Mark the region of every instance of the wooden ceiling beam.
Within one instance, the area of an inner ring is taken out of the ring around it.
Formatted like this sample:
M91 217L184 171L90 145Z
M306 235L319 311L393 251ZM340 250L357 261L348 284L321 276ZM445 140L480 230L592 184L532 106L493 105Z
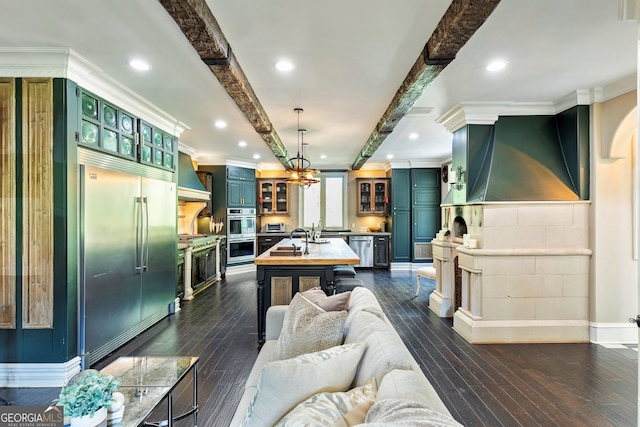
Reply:
M360 169L394 129L399 122L408 112L425 90L448 64L454 59L457 53L486 20L501 0L453 0L426 44L421 54L413 65L352 165L352 170Z
M274 129L266 113L233 53L232 49L205 0L158 0L176 23L200 57L218 79L221 84L240 109L256 131L267 144L285 168L289 165L289 156L280 138Z

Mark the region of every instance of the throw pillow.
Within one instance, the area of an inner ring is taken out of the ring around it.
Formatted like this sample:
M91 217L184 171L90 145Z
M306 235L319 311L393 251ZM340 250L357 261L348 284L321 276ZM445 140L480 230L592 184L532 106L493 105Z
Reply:
M339 311L327 312L319 308L299 293L296 293L285 313L281 333L276 343L276 347L271 360L281 360L291 358L303 354L322 350L342 344L344 323L347 315L347 311Z
M349 306L351 293L350 291L329 296L319 288L313 288L303 292L302 295L310 301L326 311L335 311L348 310Z
M300 402L322 391L334 392L347 390L352 381L359 362L366 347L366 343L355 343L335 347L314 353L306 354L290 359L270 362L264 366L243 424L244 427L260 427L274 424L279 420Z
M366 419L366 424L360 425L363 427L382 427L399 426L422 427L462 427L462 425L448 415L435 411L425 404L408 400L392 399L384 399L376 402L371 408L367 414Z
M356 425L364 422L369 408L375 403L376 391L376 380L372 378L363 385L345 392L325 392L317 394L300 403L277 423L275 427L295 427L299 426L314 427L330 426L335 427L346 427Z

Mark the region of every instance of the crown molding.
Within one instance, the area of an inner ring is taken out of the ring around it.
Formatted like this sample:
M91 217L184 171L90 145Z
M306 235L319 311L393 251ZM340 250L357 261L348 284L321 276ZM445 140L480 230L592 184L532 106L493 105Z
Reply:
M493 125L498 120L499 116L540 115L551 115L555 114L554 102L535 102L519 103L511 101L499 102L475 102L471 101L460 103L438 118L436 122L441 124L450 132L454 132L466 125L473 124Z
M193 158L196 156L197 152L195 149L188 145L187 145L180 142L178 144L178 151L181 152L188 154L189 156Z
M597 87L589 89L578 89L552 102L515 102L511 101L497 102L479 102L469 101L460 103L436 119L436 122L442 124L447 130L452 133L469 124L494 124L500 116L554 115L578 105L590 105L596 102L603 102L637 89L636 75L632 74L621 79L605 87Z
M101 69L70 48L37 48L33 47L15 48L0 47L0 76L17 78L24 77L39 77L66 78L73 81L83 88L111 102L174 136L178 137L190 127L169 114L108 75Z

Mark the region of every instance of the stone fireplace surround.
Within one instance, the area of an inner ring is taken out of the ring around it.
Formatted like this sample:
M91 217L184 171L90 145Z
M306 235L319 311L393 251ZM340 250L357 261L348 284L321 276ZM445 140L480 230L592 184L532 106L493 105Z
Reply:
M589 247L589 201L572 201L568 202L490 202L462 205L442 205L443 229L452 231L448 235L432 241L434 265L436 269L436 290L430 295L429 308L441 317L453 317L454 330L473 343L589 342L589 266L591 254ZM477 249L464 247L461 232L465 227L470 238L477 240ZM455 264L459 267L460 307L455 307L456 282Z

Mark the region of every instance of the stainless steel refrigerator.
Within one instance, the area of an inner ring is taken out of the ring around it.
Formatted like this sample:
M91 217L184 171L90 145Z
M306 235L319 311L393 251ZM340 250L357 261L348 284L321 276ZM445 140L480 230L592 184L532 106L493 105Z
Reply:
M167 315L176 296L177 264L177 205L176 186L171 173L125 160L110 158L82 150L80 169L80 220L82 225L80 239L80 320L79 331L80 353L85 367L105 356Z

